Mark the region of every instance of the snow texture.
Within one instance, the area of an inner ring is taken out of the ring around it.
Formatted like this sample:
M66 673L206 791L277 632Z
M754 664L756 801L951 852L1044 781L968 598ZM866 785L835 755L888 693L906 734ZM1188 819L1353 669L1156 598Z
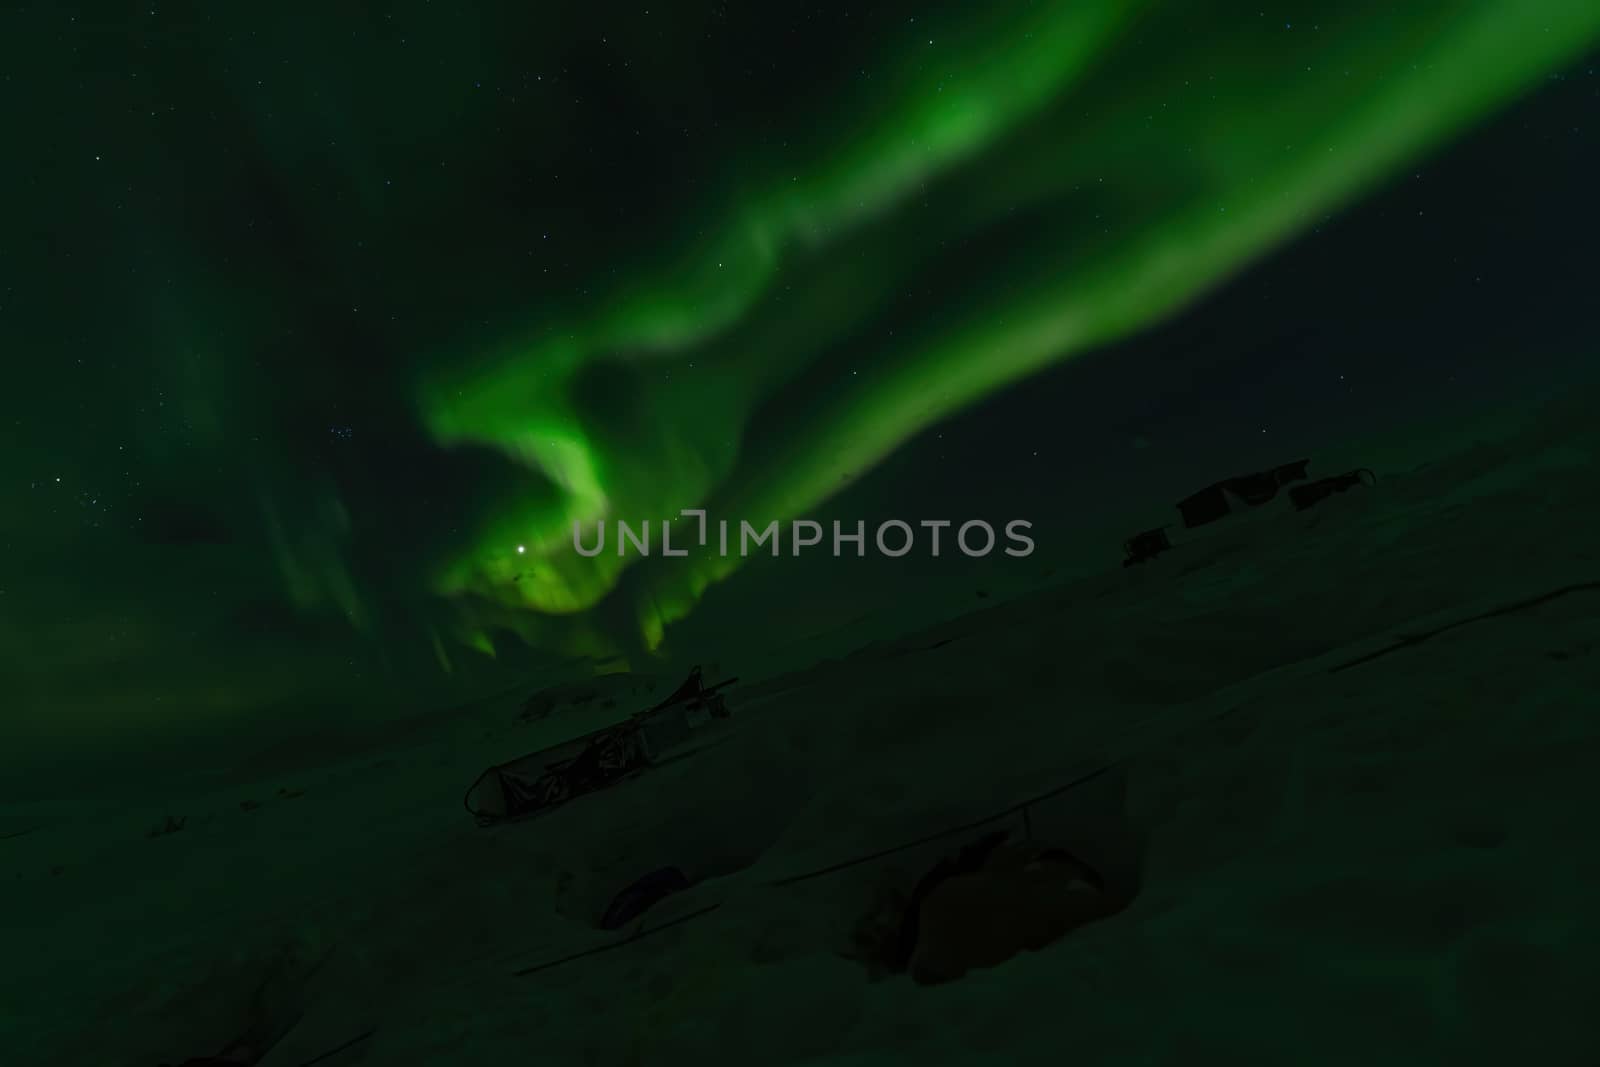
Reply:
M1179 545L1161 560L1048 589L781 678L747 679L729 693L738 724L726 742L546 816L485 830L462 813L459 794L482 768L591 726L552 711L526 723L518 693L433 736L289 780L256 781L131 811L104 797L0 812L6 969L0 981L0 1063L46 1067L142 1067L212 1053L245 1032L273 1045L265 1067L476 1064L1194 1064L1595 1064L1600 1056L1589 1000L1600 985L1595 899L1600 860L1591 819L1600 806L1600 574L1595 428L1578 407L1552 409L1419 466L1369 461L1381 480L1299 514L1284 506ZM848 956L852 929L879 899L979 833L978 825L1141 856L1143 891L1129 910L1039 950L940 987L869 975ZM610 896L643 873L669 864L697 882L616 933L595 925ZM792 878L919 840L919 844L811 878ZM1018 806L1088 774L1082 786Z

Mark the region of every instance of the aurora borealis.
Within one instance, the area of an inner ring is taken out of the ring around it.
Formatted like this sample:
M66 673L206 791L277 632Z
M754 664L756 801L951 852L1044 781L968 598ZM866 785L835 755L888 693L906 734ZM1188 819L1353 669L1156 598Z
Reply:
M1584 60L1600 35L1600 7L1570 0L1263 6L1107 3L841 6L387 6L294 19L179 5L107 17L63 6L6 13L6 111L22 165L8 167L4 346L17 371L5 496L8 556L24 565L2 585L19 735L279 718L291 707L337 718L362 692L432 699L481 656L638 654L670 640L738 559L583 557L571 550L572 521L658 522L688 508L760 524L809 516L996 391L1150 331L1485 124ZM1363 265L1329 272L1359 285Z
M548 477L560 499L513 509L452 573L452 584L555 613L588 607L611 589L621 565L573 557L568 526L617 514L649 522L710 501L734 515L788 518L829 495L850 473L869 468L909 435L1009 381L1157 319L1565 57L1600 24L1579 7L1440 9L1441 15L1385 26L1366 11L1303 26L1223 22L1213 14L1163 15L1113 3L1024 9L1000 26L905 26L896 55L951 39L988 45L906 62L872 104L877 121L844 122L818 157L763 160L686 246L572 318L532 328L486 361L424 392L425 419L439 441L490 443ZM808 369L823 363L905 286L934 285L945 312L878 344L866 372L823 394L765 461L739 461L756 416ZM961 271L959 246L1023 214L1032 232L1012 246L1004 289ZM714 559L674 574L664 611L677 618L730 564ZM585 397L618 392L651 395L620 435ZM1272 117L1240 111L1242 101L1273 96ZM510 553L525 538L538 548L532 567ZM846 295L831 275L863 272ZM805 343L791 342L803 314Z

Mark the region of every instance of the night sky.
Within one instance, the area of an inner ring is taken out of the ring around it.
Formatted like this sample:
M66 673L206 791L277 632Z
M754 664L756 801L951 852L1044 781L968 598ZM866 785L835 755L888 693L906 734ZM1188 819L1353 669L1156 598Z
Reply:
M916 616L916 589L1006 580L957 560L888 562L583 559L570 549L573 519L659 520L695 506L729 519L1030 518L1041 546L1009 591L1041 581L1114 516L1250 464L1489 399L1545 392L1591 368L1600 7L1574 0L1306 5L1103 3L665 5L374 5L294 17L211 5L33 5L0 13L0 112L8 132L0 254L0 338L8 386L0 490L6 763L47 763L66 751L331 729L457 701L585 656L718 658L869 614Z

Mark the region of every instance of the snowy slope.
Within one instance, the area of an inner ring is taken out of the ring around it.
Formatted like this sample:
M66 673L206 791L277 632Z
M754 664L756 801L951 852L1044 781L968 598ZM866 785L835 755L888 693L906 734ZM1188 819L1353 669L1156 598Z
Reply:
M1419 470L1380 469L1381 484L1300 515L1284 508L1195 539L1152 565L1106 574L995 607L775 682L751 679L731 741L541 819L484 831L460 811L459 793L483 766L542 744L545 724L516 724L516 697L438 738L282 782L261 782L107 817L11 812L0 828L39 830L0 841L8 966L0 984L0 1063L139 1067L216 1050L256 1015L295 1024L266 1065L817 1063L823 1064L1600 1063L1585 992L1600 988L1593 899L1600 861L1589 818L1600 809L1600 587L1600 485L1592 471L1599 436L1577 406L1551 411ZM869 978L844 953L852 927L886 885L901 885L977 831L955 833L816 877L790 879L987 819L1044 838L1107 833L1143 850L1143 892L1131 910L1041 951L943 987ZM593 925L610 896L642 873L669 863L701 881L619 935ZM1019 809L1018 804L1105 767L1091 782ZM182 831L147 837L171 814L187 818Z

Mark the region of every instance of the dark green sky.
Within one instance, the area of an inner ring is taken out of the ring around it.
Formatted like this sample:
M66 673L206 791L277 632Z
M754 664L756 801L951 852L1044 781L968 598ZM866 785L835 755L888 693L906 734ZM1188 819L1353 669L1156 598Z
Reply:
M1594 249L1595 8L1556 0L1443 4L987 4L952 13L902 5L384 5L299 19L206 5L33 5L0 13L0 112L9 136L0 255L0 337L10 388L0 494L8 754L28 759L71 745L345 724L495 686L536 664L657 642L676 655L816 629L905 599L905 586L990 579L932 565L765 564L743 575L714 557L628 568L571 553L572 518L659 519L696 505L731 518L1033 517L1044 562L1116 509L1253 454L1263 435L1288 447L1401 419L1423 407L1561 380L1593 352L1578 306Z

